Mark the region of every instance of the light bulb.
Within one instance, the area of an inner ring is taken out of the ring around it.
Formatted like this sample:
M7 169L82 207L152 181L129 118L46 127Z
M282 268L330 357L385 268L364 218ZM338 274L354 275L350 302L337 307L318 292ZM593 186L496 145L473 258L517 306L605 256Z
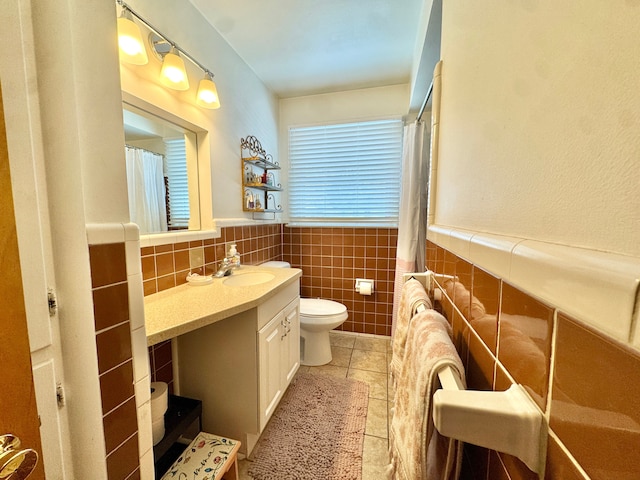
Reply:
M131 17L131 13L127 10L123 8L122 15L117 19L118 39L121 60L137 65L144 65L148 63L148 58L142 37L140 29Z
M165 85L173 89L180 90L188 90L189 84L184 62L180 57L176 48L172 47L169 53L164 56L161 72L161 79Z
M210 74L206 72L205 78L200 81L197 96L196 103L200 106L211 109L216 109L220 107L220 104L216 86Z

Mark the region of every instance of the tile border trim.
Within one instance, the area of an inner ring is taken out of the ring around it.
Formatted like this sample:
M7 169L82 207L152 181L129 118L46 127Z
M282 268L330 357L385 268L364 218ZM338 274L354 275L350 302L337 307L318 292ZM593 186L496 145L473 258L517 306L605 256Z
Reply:
M483 268L604 333L639 350L640 348L640 259L635 257L583 248L502 235L493 234L439 225L430 225L428 229L428 240Z

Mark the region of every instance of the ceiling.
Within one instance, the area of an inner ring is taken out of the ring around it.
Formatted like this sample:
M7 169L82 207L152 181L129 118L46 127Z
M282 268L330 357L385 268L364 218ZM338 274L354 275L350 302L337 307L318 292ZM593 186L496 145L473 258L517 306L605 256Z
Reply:
M419 30L423 0L190 0L264 83L281 98L394 84L409 83L417 35Z

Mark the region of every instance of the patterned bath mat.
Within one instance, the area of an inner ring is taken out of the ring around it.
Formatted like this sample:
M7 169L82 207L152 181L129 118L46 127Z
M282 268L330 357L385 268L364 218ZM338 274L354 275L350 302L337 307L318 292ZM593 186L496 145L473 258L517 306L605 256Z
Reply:
M249 475L256 480L360 480L362 476L362 457L368 402L369 385L357 380L312 374L298 374L289 387L266 427L250 457Z

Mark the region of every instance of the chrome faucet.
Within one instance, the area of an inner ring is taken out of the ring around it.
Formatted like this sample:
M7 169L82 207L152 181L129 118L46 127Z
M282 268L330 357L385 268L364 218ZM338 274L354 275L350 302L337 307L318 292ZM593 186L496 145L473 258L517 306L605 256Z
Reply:
M218 270L214 275L215 277L219 277L228 276L232 274L232 270L239 267L239 262L234 262L233 257L229 256L223 259Z

